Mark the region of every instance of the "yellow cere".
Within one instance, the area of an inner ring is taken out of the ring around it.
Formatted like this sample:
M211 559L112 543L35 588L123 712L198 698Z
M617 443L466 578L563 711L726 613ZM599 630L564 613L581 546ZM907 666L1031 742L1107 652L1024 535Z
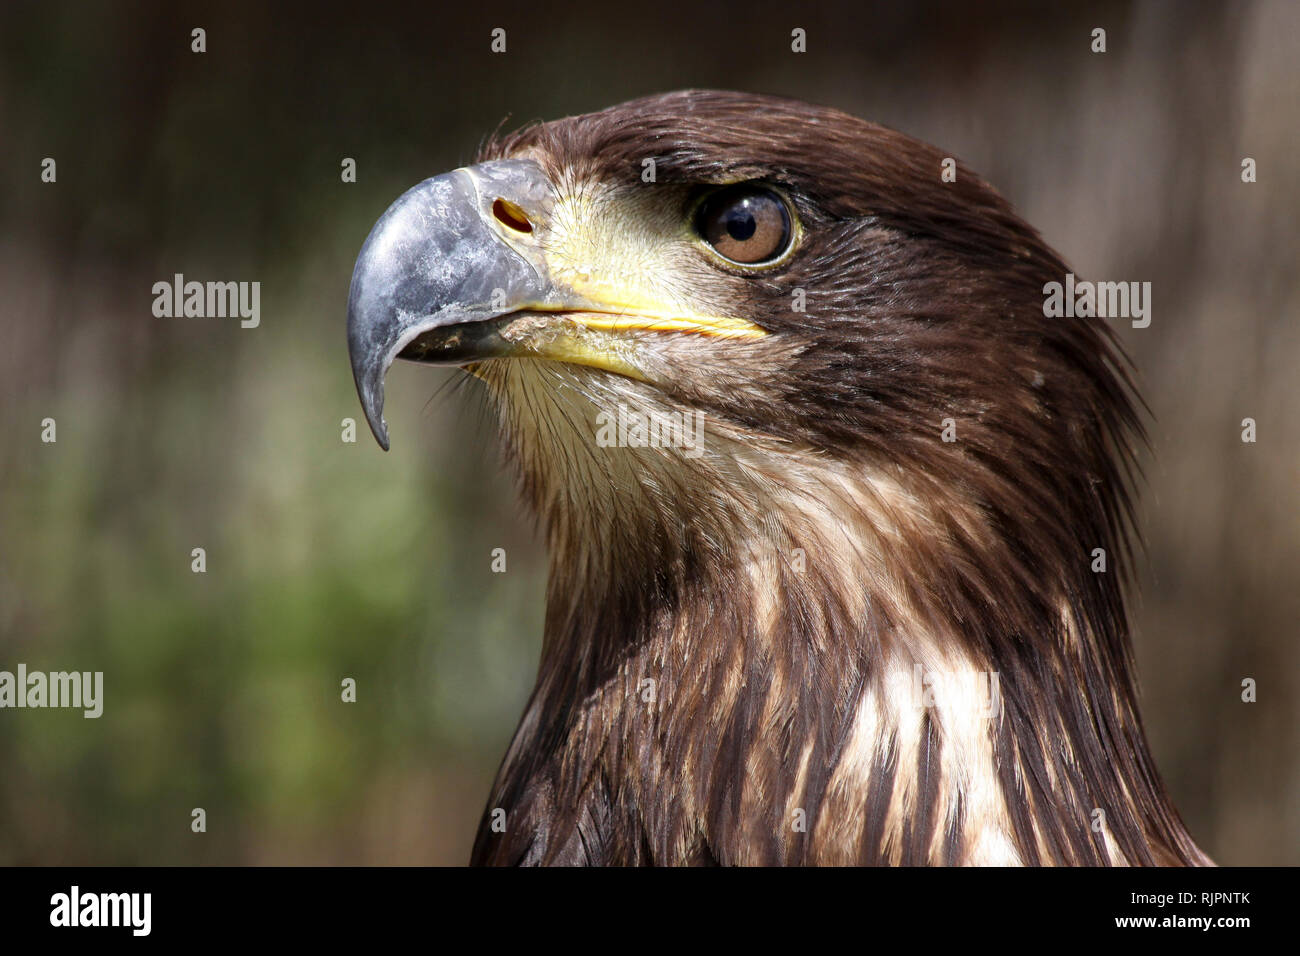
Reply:
M684 332L724 338L756 339L768 335L765 330L745 320L727 317L697 316L677 317L623 313L585 312L569 312L569 318L589 329L614 332L625 331Z

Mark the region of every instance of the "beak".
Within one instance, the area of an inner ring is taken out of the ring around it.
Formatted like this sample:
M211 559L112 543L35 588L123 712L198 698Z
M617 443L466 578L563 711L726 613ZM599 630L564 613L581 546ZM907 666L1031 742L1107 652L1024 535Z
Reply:
M385 373L398 356L437 364L459 364L504 354L508 346L498 335L492 320L530 307L552 311L569 304L559 300L546 276L544 259L525 241L506 244L502 231L513 228L526 240L532 223L545 219L551 198L550 185L538 164L525 160L504 160L461 169L426 180L404 193L380 218L365 241L354 268L348 304L348 342L354 380L369 425L382 449L390 446L383 413Z
M609 338L635 333L691 333L709 336L756 338L768 333L743 318L700 314L653 296L637 296L608 282L595 282L572 266L573 255L559 254L557 261L570 263L557 278L545 257L545 237L558 199L542 167L532 160L510 159L487 162L428 179L404 193L380 218L365 241L354 268L348 304L348 341L354 380L369 426L383 450L390 447L383 411L385 374L396 358L435 364L464 365L493 358L531 357L586 364L623 375L641 377L618 348L608 349ZM552 333L529 341L520 313L543 316ZM625 257L643 269L646 257L633 248Z

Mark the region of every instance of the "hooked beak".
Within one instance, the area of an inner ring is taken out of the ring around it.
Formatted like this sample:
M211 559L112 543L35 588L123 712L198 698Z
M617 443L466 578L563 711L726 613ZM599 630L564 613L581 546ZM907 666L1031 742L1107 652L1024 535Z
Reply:
M408 190L381 216L365 241L354 268L348 304L348 342L354 380L369 426L384 451L390 447L383 413L385 373L397 357L440 364L461 364L506 352L491 320L530 307L554 309L559 303L545 274L544 261L522 244L507 245L501 230L526 226L545 216L551 190L540 167L529 160L504 160L461 169L429 179ZM504 213L511 225L499 220Z
M532 160L510 159L487 162L428 179L407 191L382 215L367 237L353 271L348 304L348 343L355 384L368 422L381 448L390 445L383 415L385 374L397 357L432 364L465 365L496 358L552 359L639 378L642 373L627 360L628 349L610 343L633 333L694 333L710 336L753 338L767 333L743 318L698 314L656 292L638 295L627 287L626 277L590 276L572 266L573 254L558 254L560 276L551 268L546 255L549 228L557 202L555 190L540 165ZM641 269L643 261L631 239L623 251Z

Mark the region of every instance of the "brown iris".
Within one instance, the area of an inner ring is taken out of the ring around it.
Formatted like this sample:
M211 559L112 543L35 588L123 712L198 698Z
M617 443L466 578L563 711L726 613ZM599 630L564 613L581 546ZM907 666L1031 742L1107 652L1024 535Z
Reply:
M696 218L696 230L720 255L738 264L755 265L767 263L780 257L789 246L792 234L790 213L784 200L773 191L759 186L743 184L722 189L708 197L700 206Z

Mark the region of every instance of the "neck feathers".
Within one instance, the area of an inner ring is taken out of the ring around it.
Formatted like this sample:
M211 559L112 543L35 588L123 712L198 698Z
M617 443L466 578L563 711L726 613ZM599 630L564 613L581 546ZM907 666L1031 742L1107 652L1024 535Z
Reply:
M595 480L615 489L618 508L594 500L561 509L556 490L574 485L540 469L535 449L515 443L527 494L544 522L552 557L544 647L536 688L494 787L473 856L481 863L964 864L1155 864L1208 862L1184 831L1156 773L1138 716L1122 597L1112 572L1092 572L1088 550L1032 564L984 507L938 484L908 484L902 476L765 445L760 438L715 432L688 469L661 449L620 449Z

